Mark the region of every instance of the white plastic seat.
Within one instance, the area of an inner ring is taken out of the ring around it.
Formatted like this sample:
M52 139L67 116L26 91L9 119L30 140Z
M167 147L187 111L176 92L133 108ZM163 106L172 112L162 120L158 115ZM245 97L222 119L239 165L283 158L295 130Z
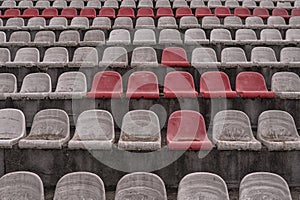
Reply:
M270 27L286 27L286 23L284 18L280 16L270 16L269 18L268 16L267 25Z
M292 8L291 3L292 2L277 2L277 6L275 7L280 8L284 8L288 9Z
M210 34L210 42L213 43L225 43L232 42L232 39L230 31L226 29L213 29Z
M69 62L69 58L67 49L63 47L51 47L46 50L44 56L42 64L41 62L40 65L42 67L63 67Z
M31 42L31 36L29 32L27 31L15 31L17 32L13 32L10 37L9 42L6 43L8 44L18 46L24 46L28 45L29 42Z
M75 1L71 1L69 7L74 8L80 9L84 8L84 2L81 0L75 0L77 1L73 0Z
M155 45L156 43L156 39L155 32L151 29L138 29L140 30L136 30L135 35L134 33L133 45Z
M190 3L190 8L194 9L193 8L205 7L205 4L203 0L192 0Z
M8 67L20 67L24 66L27 67L31 67L36 65L39 63L40 57L39 50L36 48L29 47L25 47L18 50L15 57L13 62L7 62L6 65Z
M161 17L158 19L158 23L157 28L160 29L172 28L177 29L178 27L178 26L174 17Z
M122 0L121 3L120 8L136 8L135 0Z
M189 29L187 30L186 30L184 38L184 43L190 45L207 44L209 43L209 41L206 37L204 30L200 29Z
M204 18L203 16L202 23L202 28L208 28L206 29L213 28L217 28L221 26L220 19L218 17L214 16L205 16Z
M243 7L250 8L256 8L257 6L255 1L253 0L244 0L242 4Z
M173 3L173 9L180 8L187 8L190 6L188 6L186 1L184 0L174 0Z
M234 67L238 66L249 67L251 66L251 63L248 62L245 54L244 50L238 47L230 47L223 49L221 53L221 61L222 65L226 66L227 67Z
M24 26L23 29L36 30L44 29L44 28L46 25L46 20L42 17L32 17L34 18L30 18L28 21L27 26Z
M52 5L53 8L66 8L67 6L67 2L64 0L55 0Z
M71 23L69 27L69 28L76 29L88 29L89 27L89 21L87 17L74 17L71 21Z
M273 73L271 84L271 90L277 94L275 95L279 97L282 99L300 99L300 80L299 76L295 73L291 72L278 72L274 74Z
M128 57L126 49L122 47L109 47L105 49L103 53L102 59L99 64L100 67L127 67L128 65Z
M16 1L14 0L6 0L2 2L1 7L2 8L13 8L18 7L16 5Z
M104 1L104 3L103 8L111 8L118 9L119 7L118 1L116 0L108 0Z
M224 24L225 28L239 28L243 27L243 24L241 18L237 16L228 16L224 18Z
M170 44L182 44L183 42L181 38L181 35L179 31L175 29L164 29L160 31L159 40L159 44L163 45Z
M111 29L111 22L109 18L107 17L98 17L94 18L92 25L90 28L92 28L107 30Z
M34 39L33 44L37 46L49 46L54 44L55 42L55 33L52 31L41 31L37 32Z
M256 42L257 42L257 37L255 31L251 29L240 29L236 31L236 35L235 38L236 42L240 43L253 44Z
M115 20L113 27L113 29L133 29L133 23L131 18L129 17L117 17Z
M103 31L101 30L90 30L85 33L83 41L80 42L80 45L83 46L92 46L105 45L105 35Z
M33 7L33 2L30 0L21 0L18 5L19 8L29 8Z
M292 16L289 20L289 26L292 27L296 27L296 28L300 27L300 16Z
M156 3L155 7L158 8L170 8L171 6L170 2L168 1L170 0L157 0Z
M300 29L288 29L286 32L286 41L293 42L299 42L300 40Z
M119 44L127 45L131 44L131 40L129 31L124 29L114 29L116 30L112 30L109 36L109 38L107 42L105 42L109 45L121 45Z
M226 0L225 3L225 7L232 8L240 7L239 2L236 0Z
M140 28L145 29L143 28L151 29L155 29L154 19L150 17L140 17L136 19L136 24L135 28L137 29Z
M192 53L191 64L192 66L197 68L204 67L209 67L214 68L212 67L217 67L221 64L217 61L216 52L211 48L195 48Z
M17 91L17 80L15 75L10 73L0 73L0 99L3 100L10 96L10 94L18 92ZM3 128L5 128L4 125ZM1 137L4 138L6 137ZM1 48L0 50L1 52Z
M80 36L78 31L74 30L67 30L62 32L61 32L59 36L58 42L57 43L58 45L67 46L75 46L79 43L80 39Z
M5 27L2 28L9 29L22 29L23 26L24 28L24 19L22 18L18 18L19 17L15 18L9 18L6 22L6 23Z
M151 0L140 0L138 4L138 8L153 8L153 1Z
M131 67L157 67L158 65L157 55L155 50L151 47L138 47L133 50L131 62Z
M5 48L0 48L0 66L4 66L6 63L11 61L11 55L9 49Z
M91 8L100 9L101 7L101 2L98 0L89 0L87 3L86 8Z
M247 17L245 21L245 26L248 28L257 28L255 27L262 28L267 27L264 23L262 18L261 18L257 16L249 16L251 17Z
M35 8L42 9L46 8L50 8L50 1L46 0L40 0L36 2Z
M53 30L65 30L67 28L68 24L67 19L64 17L53 17L52 19L51 17L49 24L47 28Z
M256 47L252 49L251 58L251 62L259 66L275 66L278 64L277 61L274 50L272 48L268 47Z
M271 8L271 9L275 7L273 1L266 0L262 0L261 2L260 0L260 5L259 3L260 7L265 8Z
M282 49L280 53L280 61L281 63L290 67L299 67L300 61L300 48L296 47L286 47Z
M94 67L98 66L98 53L95 47L80 47L75 50L72 62L69 62L68 67Z
M221 7L222 5L221 1L219 0L209 0L208 3L208 7L211 8Z
M179 27L181 29L197 28L200 28L200 24L198 22L197 18L193 16L185 16L180 18Z
M280 31L276 29L263 29L260 34L260 41L266 44L279 44L285 42L282 39L282 37Z

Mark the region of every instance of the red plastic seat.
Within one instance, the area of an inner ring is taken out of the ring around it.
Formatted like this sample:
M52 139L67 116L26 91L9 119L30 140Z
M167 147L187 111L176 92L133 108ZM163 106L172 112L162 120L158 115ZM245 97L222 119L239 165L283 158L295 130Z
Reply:
M30 8L26 9L23 11L22 18L30 18L39 16L39 10L34 8Z
M195 111L187 110L180 110L172 113L168 120L167 135L167 140L168 148L174 150L208 150L212 149L212 144L207 136L206 131L206 127L205 122L203 116L199 113Z
M83 8L80 12L80 16L90 18L95 18L96 16L96 12L94 8Z
M3 13L5 14L1 17L3 18L7 18L20 17L21 14L19 9L8 9Z
M218 7L216 8L215 9L215 16L220 17L225 17L230 16L232 15L229 8L227 7Z
M171 8L158 8L157 11L156 15L158 18L161 17L169 16L172 17L174 16L173 11Z
M58 15L58 10L55 8L47 8L43 10L42 13L41 17L43 17L47 19L55 17L59 16Z
M214 16L212 15L214 14L212 14L210 9L207 7L202 7L200 8L196 8L195 15L197 17Z
M162 55L162 59L161 64L166 66L173 67L189 67L190 65L189 61L188 61L186 52L183 48L177 47L169 47L164 49Z
M92 87L90 92L86 95L90 98L120 98L123 92L122 82L122 78L120 74L116 72L112 71L102 71L104 72L99 72L95 74L93 81Z
M176 11L176 18L179 18L185 16L194 16L191 9L189 8L178 8Z
M198 93L195 89L194 82L192 75L187 72L179 72L175 71L177 72L171 72L166 75L164 82L164 94L165 98L196 98L198 97Z
M256 72L242 72L237 75L236 80L236 90L239 95L244 98L274 98L276 93L268 91L266 85L264 77L260 74Z
M253 11L253 16L257 16L263 18L268 18L269 16L269 11L265 8L255 8Z
M98 15L100 17L106 17L114 19L116 17L115 10L112 8L101 8Z
M154 18L154 13L152 8L140 8L139 10L138 8L137 17L150 17Z
M300 16L300 8L294 8L296 9L292 9L291 14L291 16Z
M140 71L132 73L129 77L126 97L129 98L138 98L155 99L159 98L158 80L157 79L156 75L152 72L146 71Z
M247 8L242 7L238 7L234 9L234 15L239 17L242 18L246 18L251 16L250 10Z
M118 17L126 17L135 18L135 16L133 8L120 8L118 12L117 18Z
M237 95L237 93L231 89L230 82L228 76L224 72L220 72L214 71L216 72L206 72L201 75L200 82L200 92L203 98L235 98Z
M280 16L284 18L288 18L291 16L289 15L287 10L283 8L276 8L272 10L272 16Z
M66 19L71 19L77 16L77 10L74 8L64 8L62 11L60 16L63 17L68 18Z

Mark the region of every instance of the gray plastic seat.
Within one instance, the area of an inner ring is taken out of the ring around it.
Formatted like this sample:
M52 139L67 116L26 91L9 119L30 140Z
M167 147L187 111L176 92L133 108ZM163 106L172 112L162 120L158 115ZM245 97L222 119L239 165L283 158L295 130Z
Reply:
M138 8L153 8L153 1L151 0L140 0L138 4Z
M245 26L249 28L254 28L259 27L259 28L263 27L267 27L266 26L263 21L263 19L257 16L249 16L251 17L247 17L245 21Z
M191 64L192 66L197 68L204 67L216 67L220 65L221 64L217 61L216 52L211 48L206 48L200 47L202 48L195 48L192 53Z
M220 0L209 0L207 5L208 5L209 8L214 8L223 6L222 5L222 4Z
M72 2L71 0L69 7L74 8L80 9L84 8L84 2L81 0L75 0L77 1L74 0Z
M89 21L87 17L74 17L71 21L71 23L69 27L69 28L76 29L88 29L89 27Z
M200 28L200 24L198 23L198 19L196 17L192 16L185 16L180 18L179 27L181 29L196 28Z
M69 141L68 148L71 149L88 149L95 150L93 149L102 150L107 150L112 149L113 143L115 138L114 123L112 115L108 111L102 110L88 110L81 113L78 118L76 125L76 129L73 138Z
M69 46L75 46L79 43L80 39L80 36L78 31L74 30L65 30L67 31L62 31L59 36L58 42L57 43L58 45Z
M225 28L229 28L231 27L235 28L239 28L243 27L243 24L241 18L237 16L228 16L224 18L224 24Z
M41 67L63 67L69 62L69 58L67 49L63 47L50 47L52 48L48 48L45 52L44 58L42 63L40 63Z
M5 174L5 175L0 178L0 199L12 199L33 200L44 200L44 188L43 183L40 177L32 172L18 171L17 172L13 172Z
M225 110L217 113L214 118L213 125L213 140L216 145L218 150L252 150L257 151L261 149L261 143L256 140L251 129L251 126L249 118L245 113L237 110Z
M174 0L173 3L173 9L180 8L188 8L189 7L186 1L184 0Z
M115 20L113 27L113 29L133 29L133 23L131 18L129 17L117 17Z
M1 8L15 8L16 6L16 1L14 0L4 0L6 1L2 1Z
M300 48L294 47L286 47L282 49L280 53L280 62L283 64L285 64L292 67L292 66L299 67L300 61Z
M2 66L6 64L6 63L11 61L11 55L9 49L5 48L0 48L0 66Z
M133 50L131 62L131 67L157 67L158 65L157 55L155 50L151 47L138 47Z
M0 143L0 147L3 148L11 148L14 146L13 145L17 144L20 139L26 136L26 128L25 117L22 111L16 109L12 109L6 108L8 109L1 109L0 112L0 138L1 136ZM2 78L11 78L7 76L3 77L4 74L0 74L1 79ZM12 81L8 79L6 79L6 87L8 83L9 84L7 81ZM4 83L4 80L1 80L2 83ZM11 74L5 74L8 75L13 75Z
M105 200L105 191L104 184L100 177L95 174L88 172L75 172L64 175L60 180L59 180L56 186L54 197L54 200L70 200L71 198L86 199Z
M98 53L96 48L92 47L79 47L81 48L77 48L74 53L73 60L72 62L69 62L68 66L71 67L94 67L98 66Z
M196 199L216 199L229 200L229 196L227 186L224 180L219 176L215 174L204 172L195 172L197 173L192 173L187 175L183 178L182 179L179 184L178 191L177 200Z
M55 92L49 94L50 99L81 99L81 98L86 96L87 90L87 86L86 79L85 75L81 72L65 72L60 75L58 79L56 88Z
M89 0L87 3L86 8L93 8L98 9L96 8L100 9L101 7L101 2L98 0Z
M15 17L17 18L9 18L6 23L5 27L2 28L9 29L22 29L23 26L24 28L24 20L25 19L21 18Z
M64 110L56 109L46 109L38 112L34 117L32 124L31 130L29 134L26 138L19 140L19 148L24 149L61 149L67 143L70 138L70 131L69 118L67 114Z
M40 31L38 32L37 32L35 36L34 41L33 43L37 46L43 46L41 45L46 46L53 45L55 42L55 33L52 31Z
M50 1L46 0L40 0L36 2L35 8L42 9L46 8L50 8Z
M156 114L149 110L135 110L127 112L123 118L121 131L120 138L118 144L119 149L128 151L132 150L145 151L153 151L157 150L161 148L161 137L159 120ZM117 189L116 196L119 196L118 187ZM123 198L118 198L121 199Z
M40 59L39 49L30 47L26 47L18 50L15 57L13 62L7 62L6 65L8 67L20 67L24 66L27 67L31 67L38 64Z
M47 28L53 30L65 30L67 28L68 24L67 19L64 17L53 17L52 19L51 17L49 24Z
M67 6L67 2L64 0L55 0L52 5L53 8L66 8Z
M155 7L158 8L170 8L171 6L170 2L168 1L170 0L157 0L156 3Z
M194 9L192 8L206 7L204 1L202 0L192 0L190 3L190 8L191 8Z
M45 18L41 17L32 17L34 18L30 18L28 21L27 26L24 26L23 29L36 30L42 29L46 26L46 22Z
M151 29L138 29L140 30L136 30L135 35L134 33L133 45L155 45L156 43L156 39L155 32Z
M24 46L28 44L30 41L31 43L31 37L29 32L27 31L15 31L17 32L13 32L10 37L9 42L7 44L19 46Z
M259 66L273 66L278 64L277 61L274 50L272 48L268 47L256 47L252 49L251 57L251 61L253 64L257 64Z
M221 53L221 59L222 65L224 65L228 67L235 67L237 66L250 67L251 65L252 64L248 62L245 54L244 50L238 47L230 47L223 49Z
M161 17L158 19L158 23L157 28L160 29L172 28L177 29L178 27L178 26L174 17Z
M21 0L18 5L19 8L32 8L33 6L33 2L30 0Z
M83 46L92 46L105 45L105 35L103 31L101 30L90 30L85 33L83 41L80 42L80 45Z
M226 0L225 3L225 7L232 8L240 7L239 2L235 0Z
M140 17L136 19L136 24L135 28L137 29L140 28L155 29L154 19L151 17Z
M165 45L168 44L182 44L183 42L181 38L181 35L179 31L175 29L164 29L160 31L159 38L159 44Z
M135 0L122 0L121 3L120 8L125 8L123 7L130 8L136 8Z
M104 50L102 58L102 61L100 61L99 66L102 67L127 67L128 65L128 58L126 49L122 47L109 47Z
M243 7L250 8L256 8L257 6L255 1L253 0L244 0L242 4Z
M104 1L104 3L103 8L111 8L118 9L119 7L118 1L116 0L108 0Z
M221 26L220 19L218 17L214 16L206 16L202 18L202 28L208 28L206 29L213 28L217 28Z
M274 74L273 73L271 85L272 91L276 93L276 96L280 97L282 99L300 99L300 80L299 76L295 73L291 72L278 72Z
M235 38L236 42L241 43L253 44L253 43L257 42L257 37L255 31L251 29L240 29L236 31L236 35Z
M123 45L127 45L131 44L131 40L129 31L124 29L114 29L116 30L112 30L110 33L108 41L106 43L109 45L118 45L122 44Z
M290 41L290 42L294 41L295 42L299 42L300 40L300 29L288 29L286 32L286 41Z
M230 31L226 29L213 29L210 34L210 42L213 43L225 43L232 42L232 39Z
M260 34L260 41L266 44L278 44L283 43L282 37L280 31L276 29L263 29Z
M10 94L18 92L17 91L17 80L15 75L10 73L0 73L0 99L3 100L10 96ZM3 128L5 128L4 126ZM2 138L4 138L3 136Z
M286 27L286 23L284 18L280 16L271 16L269 17L268 17L267 21L267 25L270 27Z
M292 2L277 2L277 8L285 8L289 9L292 8L291 3Z
M299 0L295 0L297 1L294 1L294 8L300 8L300 1Z
M209 43L209 41L206 37L204 30L194 28L196 29L190 29L186 30L184 38L184 43L190 45L207 44Z
M98 17L94 18L92 25L90 28L92 28L107 30L111 29L111 22L109 18L107 17Z
M273 1L266 0L262 0L261 2L260 0L260 5L259 3L260 7L265 8L274 8L275 7Z

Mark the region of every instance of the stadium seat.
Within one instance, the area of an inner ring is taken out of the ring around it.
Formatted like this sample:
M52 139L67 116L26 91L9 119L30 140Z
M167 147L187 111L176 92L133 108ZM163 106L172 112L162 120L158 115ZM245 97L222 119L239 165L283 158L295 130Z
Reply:
M69 57L67 49L63 47L51 47L46 50L44 56L42 64L41 62L40 65L42 67L56 67L54 68L60 67L64 67L69 61Z
M63 17L54 17L50 19L49 26L47 28L51 30L65 30L67 28L68 24L67 19Z
M213 29L210 34L210 42L213 43L221 43L232 42L232 39L230 31L226 29Z
M111 29L111 20L107 17L98 17L94 18L94 19L92 23L92 26L89 27L95 29L107 30Z
M69 173L63 176L58 182L55 189L54 198L55 200L64 199L68 199L75 196L81 199L94 199L105 200L105 191L104 184L100 177L95 174L88 172L72 172L74 173Z
M244 0L242 3L242 7L251 8L256 8L257 6L255 1L253 0Z
M175 44L179 45L183 43L182 38L181 40L181 35L179 31L175 29L164 29L160 31L159 38L159 44L162 45Z
M98 0L89 0L87 3L86 8L90 8L99 9L101 8L101 2Z
M162 53L162 59L161 64L166 66L173 67L188 67L190 66L189 61L188 61L186 52L183 48L177 47L167 47L169 48L165 48Z
M84 39L80 43L81 46L94 46L105 45L105 35L103 31L101 30L88 30L84 35Z
M6 42L6 33L2 31L0 31L0 43L5 44Z
M142 28L155 29L154 19L150 17L140 17L136 19L136 23L135 28L137 29Z
M238 7L234 9L234 15L239 17L242 18L246 18L251 16L251 14L248 8Z
M187 175L180 181L178 189L178 193L177 200L194 199L206 198L211 199L216 199L229 200L229 196L226 183L225 182L221 177L215 174L204 172L195 172L197 173L192 173Z
M296 16L300 16L300 8L295 8L293 9L292 9L291 13L291 17ZM299 2L300 2L300 1L299 0Z
M294 47L286 47L282 49L280 53L280 62L283 64L290 66L299 66L300 62L300 48Z
M154 30L150 29L139 29L138 31L137 29L134 35L133 45L155 45L156 43L156 38Z
M37 48L29 47L23 47L25 48L20 48L17 52L13 62L7 62L6 65L8 67L31 67L37 65L40 59L40 56L39 51Z
M172 113L169 118L168 122L167 135L167 140L168 148L172 150L212 150L212 143L208 138L206 133L206 129L205 122L203 116L199 113L195 111L189 110L180 110Z
M256 151L261 150L262 146L260 142L256 140L251 129L251 126L249 118L244 112L236 110L224 110L217 113L214 118L213 123L213 131L212 133L213 137L213 141L216 145L218 150L245 150Z
M243 98L273 98L275 97L275 93L270 91L267 89L264 77L260 74L256 72L241 72L237 75L236 80L236 90L238 94L239 95Z
M291 2L277 2L277 8L282 8L291 9L292 7Z
M104 8L101 8L99 12L98 17L107 17L113 19L116 17L115 10L112 8L108 8L102 7Z
M15 9L12 8L5 10L4 15L1 16L1 18L12 18L21 17L21 13L19 9Z
M46 27L46 22L45 18L41 17L33 17L29 19L27 25L28 26L22 27L22 29L37 30L44 29L45 25Z
M16 93L17 91L17 80L15 75L10 73L0 73L0 99L3 100L7 98L12 93ZM5 128L4 126L1 127ZM2 50L1 48L0 51ZM3 133L5 133L4 131ZM3 136L2 138L4 138Z
M231 8L235 8L240 6L238 1L236 0L229 0L225 1L225 7Z
M133 8L121 8L118 10L118 13L117 17L126 17L135 18L135 16Z
M200 28L200 24L198 23L198 19L196 17L192 16L183 16L185 17L181 17L179 25L180 30L181 29L197 28Z
M25 117L22 111L21 110L13 109L5 108L7 109L0 109L0 138L1 136L0 143L0 147L3 148L11 148L16 144L17 144L20 139L26 136L26 128ZM9 88L9 86L14 86L15 82L10 82L16 78L14 75L10 74L5 74L1 73L0 77L5 79L1 79L2 84L0 83L3 87L4 83L6 88L2 89L1 94L1 96L6 94L7 93L13 92L13 88ZM13 85L9 85L9 84L13 84ZM15 78L13 79L10 78Z
M176 18L180 18L186 16L194 16L191 9L190 8L180 7L181 8L177 8L176 11Z
M138 8L151 8L152 10L153 6L153 1L151 0L140 0L138 3L137 9Z
M65 72L60 75L58 79L56 88L55 92L49 94L49 98L52 99L80 99L86 96L87 90L86 78L85 75L81 72Z
M195 28L190 29L186 30L184 38L184 43L190 45L207 44L209 43L209 41L206 37L204 30Z
M20 2L19 0L18 8L23 8L21 9L29 8L33 7L33 2L30 0L21 0Z
M282 99L300 99L300 80L299 76L295 73L291 72L276 72L272 77L271 90L277 94L275 95L279 97Z
M117 184L115 200L134 199L140 199L140 197L142 197L146 199L152 199L167 200L167 194L166 189L164 183L160 177L154 174L145 172L133 172L135 173L128 174L121 178Z
M265 8L260 8L258 7L254 9L253 12L253 16L257 16L262 18L264 19L269 17L269 11Z
M46 0L40 0L36 2L35 8L39 9L43 9L50 8L50 1Z
M260 41L264 42L266 44L278 44L282 42L283 42L281 34L279 30L277 29L263 29L260 33Z
M69 7L72 8L80 9L84 8L84 4L83 0L77 0L75 1L71 1Z
M98 54L97 50L93 47L88 47L84 46L86 47L80 47L75 50L72 62L70 62L68 63L68 67L89 67L89 68L98 66ZM102 32L99 30L90 30L93 31L98 31Z
M270 16L267 20L267 25L270 27L278 27L283 26L281 27L286 27L286 23L284 18L280 16Z
M235 29L239 28L243 28L243 26L244 26L241 18L236 16L228 16L224 18L224 25L225 27L230 29L231 28ZM237 29L240 30L242 29Z
M294 8L300 8L300 1L298 0L296 0L294 3Z
M22 46L28 45L29 42L31 42L31 37L29 32L27 31L16 31L12 33L9 40L8 44L17 46L21 45ZM25 56L24 54L23 56Z
M190 8L193 9L203 7L205 7L205 4L203 0L191 0L190 4Z
M71 29L88 29L89 27L89 19L86 17L74 17L73 19L72 17L71 23L69 27Z
M117 47L108 47L104 50L102 58L102 61L100 61L99 66L102 67L122 67L124 68L128 66L128 58L127 51L125 48L115 46Z
M117 17L114 22L113 29L133 29L133 23L131 18L129 17Z
M297 42L300 41L300 29L288 29L286 32L286 41L293 41Z
M39 16L39 12L38 9L34 8L30 8L26 9L23 11L22 18L28 18L35 17Z
M154 13L152 8L140 8L139 10L138 8L137 17L150 17L154 18Z
M104 2L103 8L109 8L118 9L119 7L118 1L116 0L108 0Z
M6 63L11 61L11 55L9 49L5 48L0 48L0 66L2 66L6 64Z
M272 1L267 0L263 0L259 2L261 3L259 4L261 8L274 9L275 5L274 7L274 2Z
M215 8L222 7L222 4L220 0L209 0L207 4L208 7L211 8Z
M245 26L249 28L262 27L266 27L266 25L264 23L262 18L261 17L253 16L249 16L251 17L247 17L245 20Z
M65 8L61 11L61 15L59 16L64 17L68 19L71 19L77 16L77 10L74 8Z
M280 16L284 18L288 18L291 16L289 15L287 10L283 8L274 8L272 11L272 16Z
M165 98L196 98L198 97L198 93L195 89L194 80L192 76L192 75L187 72L181 72L175 71L177 72L170 72L165 76L164 85L164 94Z
M243 49L239 47L230 47L223 49L221 53L221 61L222 65L226 66L227 67L234 67L239 66L248 67L252 65L247 61L247 59L245 53Z
M24 149L62 149L63 147L68 141L70 137L70 131L69 118L66 112L62 110L58 109L46 109L38 112L34 117L32 124L31 130L29 134L26 138L19 140L19 148Z
M42 15L41 16L47 19L55 17L58 17L58 10L55 8L47 8L42 11Z
M200 82L200 92L203 98L235 98L238 94L234 91L232 91L230 83L229 78L224 72L212 71L210 72L206 72L201 75Z
M200 47L202 48L195 48L192 53L191 65L194 67L198 68L205 67L210 67L212 68L220 66L220 64L217 60L216 53L212 48L206 48Z
M158 0L160 1L156 1L156 3L155 7L158 8L170 8L171 6L169 0Z
M66 0L55 0L52 5L52 7L60 9L62 9L67 7L67 3Z
M133 50L131 62L131 67L156 67L158 66L157 55L155 50L151 47L138 47Z
M177 29L178 27L178 26L174 17L161 17L158 19L158 23L157 28L160 29L170 28Z
M221 23L219 18L215 16L205 16L204 18L203 16L202 23L202 28L207 29L212 29L217 28L221 26Z
M109 45L117 45L115 44L123 45L127 45L131 44L131 40L129 31L124 29L115 29L110 32L109 38L106 43Z
M13 199L17 197L26 197L27 199L36 200L40 200L44 199L44 187L41 178L37 175L31 172L20 171L16 171L16 172L7 173L0 178L0 199Z
M244 42L245 43L253 44L257 41L257 37L255 31L251 29L240 29L236 31L235 41L236 41L240 43Z
M199 7L201 8L196 8L195 15L195 16L200 18L203 17L209 16L213 16L213 14L212 14L210 9L206 7Z
M255 199L267 198L276 199L281 199L292 200L292 198L290 192L289 187L285 180L281 177L279 175L267 172L255 172L245 176L242 180L240 184L239 193L239 199L246 199L244 198Z
M229 8L227 7L216 7L214 12L215 16L220 17L225 17L230 16L232 15Z
M174 0L173 3L172 9L173 7L173 9L184 8L188 8L189 7L186 1L184 0Z
M120 8L134 8L135 10L136 6L135 0L122 0L121 3Z
M121 75L117 72L111 71L102 71L104 72L99 72L95 74L92 85L91 90L87 95L90 98L120 98L123 93L122 79Z
M96 10L93 8L83 8L82 10L81 8L80 15L81 17L94 18L96 17Z
M59 38L57 44L61 46L75 46L79 43L80 39L80 36L78 31L74 30L65 30L60 33Z
M170 8L158 8L156 13L156 17L158 18L163 17L169 17L167 16L171 17L174 17L173 10Z
M16 1L14 0L4 0L6 1L2 1L1 8L5 8L5 9L9 8L13 8L18 7L16 5Z
M135 98L133 99L140 98L151 99L155 99L159 98L158 80L157 79L156 75L152 72L148 71L137 71L139 72L134 72L129 76L128 81L128 85L126 95L127 98Z
M112 115L108 111L102 110L88 110L81 113L78 118L76 125L76 129L73 138L69 141L68 146L69 149L78 149L99 150L107 150L112 149L113 143L115 138L114 123Z
M118 147L120 150L131 151L155 151L161 148L161 137L159 120L157 116L153 111L147 110L134 110L126 113L122 121L122 125L121 129L120 138L118 142ZM119 191L117 186L116 196L115 200L123 200L122 196ZM162 197L167 197L164 195L158 199L162 199ZM139 188L141 185L141 183L138 183ZM120 184L121 179L118 184Z
M256 47L252 49L251 56L251 61L254 65L255 64L260 67L261 66L273 66L277 64L278 64L277 61L275 53L273 49L269 47Z

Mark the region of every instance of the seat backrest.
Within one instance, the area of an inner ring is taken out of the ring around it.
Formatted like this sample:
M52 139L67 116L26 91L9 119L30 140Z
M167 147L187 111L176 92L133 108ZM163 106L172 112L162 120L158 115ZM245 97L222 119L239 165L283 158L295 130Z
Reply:
M99 61L97 49L93 47L80 47L76 49L73 56L73 61L71 62L77 62L85 64L92 64L97 65Z
M274 50L272 48L268 47L256 47L252 49L251 57L251 61L255 63L266 62L277 62L277 61Z
M20 93L36 93L47 92L51 92L52 87L51 83L51 79L49 75L45 73L32 73L27 75L26 75L23 81L21 88Z
M267 89L264 77L259 73L255 72L241 72L237 75L236 80L236 90L237 92L248 91L267 91Z
M23 43L27 43L31 41L31 37L29 32L27 31L15 31L17 32L13 32L10 37L9 42Z
M46 50L44 57L43 62L64 63L65 63L69 62L69 58L67 49L63 47L51 47Z
M280 31L276 29L263 29L260 34L260 40L266 41L279 40L279 41L283 39L282 38Z
M170 72L165 76L164 85L164 92L167 91L173 92L176 96L176 92L194 92L195 90L194 80L191 74L187 72Z
M236 31L236 35L235 40L238 41L243 41L247 40L252 41L257 40L257 37L255 31L251 29L240 29Z
M229 78L224 72L206 72L202 74L200 80L200 92L206 92L223 91L232 91L230 83Z
M211 48L206 48L203 47L199 48L195 48L192 53L192 65L194 65L196 63L208 63L213 62L211 63L217 62L217 59L215 50Z
M300 62L300 48L296 47L286 47L282 49L280 53L280 62L285 63L287 63Z
M40 57L39 50L36 48L30 47L26 47L18 50L15 57L14 62L31 62L36 63L40 61Z
M227 62L247 62L247 59L245 53L243 49L238 47L229 47L224 49L223 49L221 53L221 61L226 63Z
M25 137L26 135L26 126L25 117L22 111L20 110L7 108L5 109L1 109L0 112L0 132L1 140L15 139L18 138ZM7 83L12 80L8 79L12 77L8 75L12 75L13 74L0 74L0 78L6 78L6 83ZM5 82L2 79L1 83L0 84ZM8 76L4 77L4 75Z
M91 92L108 92L119 91L123 91L122 81L122 77L121 76L118 72L112 71L102 71L104 72L99 72L94 75L93 83L92 85Z
M36 33L34 40L35 43L47 43L54 44L55 40L55 33L52 31L40 31Z
M300 92L300 79L298 75L296 73L292 72L278 72L272 75L272 83L271 85L272 91L277 92Z
M10 73L0 73L0 93L13 93L17 92L17 80L15 75ZM5 126L2 127L5 128ZM1 48L0 51L1 53Z
M87 86L86 79L85 75L81 72L65 72L60 75L58 79L56 88L55 92L86 92L87 90Z
M128 83L127 92L131 94L133 93L144 92L149 92L158 91L158 82L157 77L153 72L147 71L137 71L139 72L134 72L129 76Z

